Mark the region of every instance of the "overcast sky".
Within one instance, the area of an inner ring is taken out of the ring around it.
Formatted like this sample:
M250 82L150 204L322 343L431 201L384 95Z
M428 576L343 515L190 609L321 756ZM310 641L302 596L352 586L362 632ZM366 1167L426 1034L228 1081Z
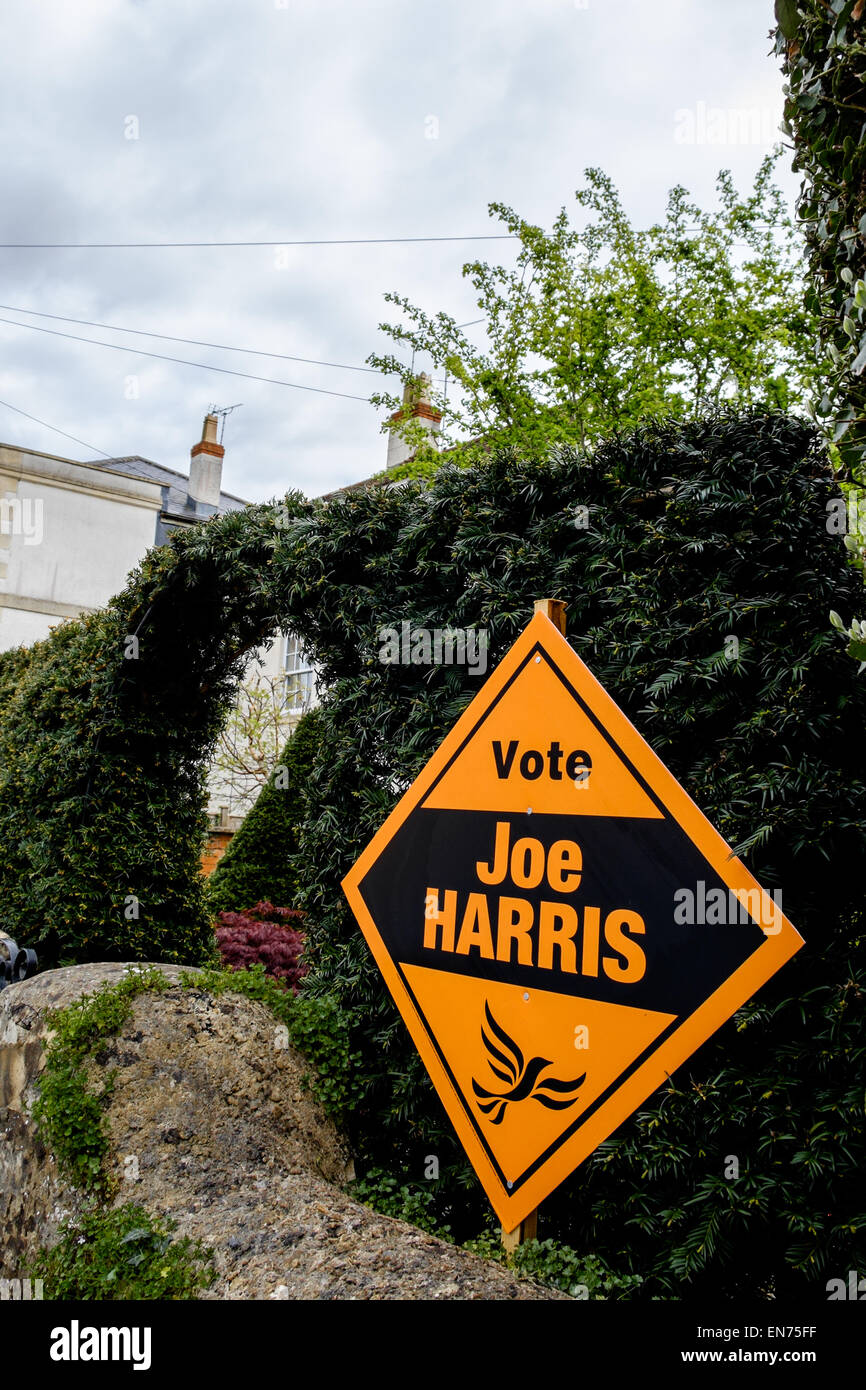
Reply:
M769 146L764 139L685 144L675 139L677 110L716 107L781 113L781 76L770 50L771 0L344 0L2 0L0 11L0 243L202 241L463 236L499 232L486 207L496 199L546 227L573 195L585 166L598 165L612 176L638 226L661 217L669 187L683 182L704 206L713 206L715 172L726 166L745 189ZM193 347L8 312L0 317L124 345L119 352L0 323L0 400L86 442L87 449L0 405L0 441L83 460L137 453L184 472L206 408L244 403L227 421L224 488L254 501L297 487L313 496L384 467L386 442L368 395L382 380L365 373ZM377 325L391 314L382 297L388 289L467 321L478 313L460 268L471 256L509 260L509 242L292 248L0 250L0 301L5 306L193 339L358 366L389 343ZM363 398L356 401L243 379L140 356L139 348ZM787 159L778 179L792 200L798 184Z

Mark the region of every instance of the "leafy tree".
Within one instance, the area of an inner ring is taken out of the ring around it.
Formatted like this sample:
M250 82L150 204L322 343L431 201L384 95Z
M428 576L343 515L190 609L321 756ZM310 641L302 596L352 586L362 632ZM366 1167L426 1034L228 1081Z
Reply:
M268 781L210 876L207 887L207 900L212 912L241 911L262 900L288 907L293 907L299 892L299 870L291 865L291 857L297 850L297 828L306 811L306 784L315 755L318 714L314 709L300 719Z
M259 670L241 686L237 703L233 706L219 735L213 760L210 784L213 794L228 788L234 805L245 812L249 810L270 778L272 769L291 730L293 716L287 712L285 704L285 678L269 677Z
M703 212L679 185L670 192L664 220L641 232L631 225L610 177L591 167L575 197L587 223L575 230L563 208L548 233L499 202L489 206L518 244L513 267L476 261L464 265L483 318L486 343L482 346L448 314L426 312L395 292L385 298L402 311L402 322L379 325L398 346L407 347L447 375L450 387L433 401L443 414L441 437L452 459L465 463L505 444L537 456L558 442L585 446L662 413L684 418L726 401L784 409L803 408L815 387L814 318L804 302L799 241L780 192L771 182L774 154L762 161L751 195L740 197L727 171L718 174L718 210ZM417 455L390 476L430 473L442 461L419 423L408 418L400 428ZM369 363L412 386L414 372L396 355L373 353ZM372 401L393 411L401 404L394 395L379 393Z

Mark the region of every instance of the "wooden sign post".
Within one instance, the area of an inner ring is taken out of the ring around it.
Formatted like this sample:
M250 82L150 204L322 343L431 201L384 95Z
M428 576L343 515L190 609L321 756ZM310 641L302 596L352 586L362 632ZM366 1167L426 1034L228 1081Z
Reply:
M538 1208L534 1208L511 1232L500 1226L500 1237L503 1248L509 1255L520 1245L537 1237ZM551 599L539 599L534 601L534 613L541 613L550 620L565 637L566 631L566 606L563 601Z

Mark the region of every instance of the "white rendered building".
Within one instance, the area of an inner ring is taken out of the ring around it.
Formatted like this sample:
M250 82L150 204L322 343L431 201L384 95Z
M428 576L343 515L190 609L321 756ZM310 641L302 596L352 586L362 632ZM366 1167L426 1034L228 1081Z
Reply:
M125 585L128 575L152 546L164 543L175 530L197 524L218 512L241 509L248 503L220 490L224 449L217 439L218 417L206 415L201 439L192 447L189 476L135 455L88 464L0 443L0 651L38 641L59 623L104 606ZM279 635L270 647L258 651L247 677L282 683L286 716L293 722L315 698L314 679L294 639ZM211 775L209 808L214 820L232 829L250 803L248 779Z

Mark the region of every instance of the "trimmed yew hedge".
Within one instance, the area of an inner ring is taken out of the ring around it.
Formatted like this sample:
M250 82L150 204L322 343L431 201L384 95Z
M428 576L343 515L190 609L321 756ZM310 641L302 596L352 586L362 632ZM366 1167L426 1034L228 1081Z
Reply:
M269 561L278 532L273 508L261 508L219 519L150 552L125 589L103 612L57 626L45 641L0 655L0 921L19 942L37 948L42 967L88 960L143 959L196 964L216 958L199 868L206 832L205 777L216 737L251 650L274 632L273 606L265 595Z
M806 948L543 1206L543 1233L646 1278L645 1290L675 1297L725 1297L823 1286L837 1272L866 1266L862 1081L866 1059L866 958L861 897L866 872L866 689L825 620L840 592L853 603L861 585L838 536L828 535L826 503L840 492L813 430L801 420L750 413L689 424L652 424L583 458L569 451L547 460L498 459L485 468L440 471L427 490L415 485L335 499L303 532L303 545L275 558L311 607L292 616L331 684L321 715L320 749L310 786L318 814L301 828L310 972L304 987L336 993L347 1012L352 1048L363 1056L352 1134L363 1161L423 1187L426 1155L439 1156L438 1210L457 1237L475 1233L485 1217L483 1201L339 890L339 880L477 689L479 681L457 667L381 666L375 636L380 627L487 627L493 666L529 619L536 596L567 601L569 641L767 889L782 888L785 909L806 938Z
M325 688L295 865L307 936L305 991L330 995L352 1065L350 1126L361 1161L421 1182L426 1155L439 1156L438 1210L457 1236L477 1234L486 1207L341 894L340 879L479 687L465 667L383 665L378 658L380 627L487 628L492 667L529 619L537 596L567 601L569 641L768 889L782 887L785 908L808 945L544 1206L545 1233L644 1278L649 1293L723 1296L811 1286L865 1264L862 1173L866 1157L862 1108L866 998L862 896L866 810L866 687L826 624L827 609L858 597L861 583L825 522L838 487L811 426L777 414L751 413L649 425L586 456L569 450L539 460L502 456L466 471L444 467L430 483L352 493L323 504L298 497L218 518L153 552L106 612L62 628L28 654L0 658L0 907L7 930L51 961L136 955L166 960L203 958L213 940L197 863L204 836L204 775L217 730L249 652L278 628L295 632L320 669ZM123 910L131 895L141 906L137 920ZM724 1176L735 1155L741 1176Z

